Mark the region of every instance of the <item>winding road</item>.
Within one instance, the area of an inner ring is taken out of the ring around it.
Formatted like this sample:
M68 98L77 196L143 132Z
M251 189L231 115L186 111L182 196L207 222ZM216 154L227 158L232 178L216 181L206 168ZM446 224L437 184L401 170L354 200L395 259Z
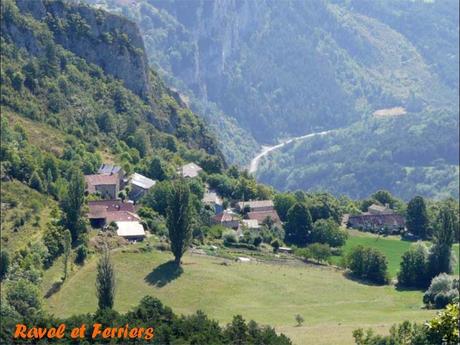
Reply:
M258 168L261 159L266 156L272 152L281 148L290 143L317 136L325 135L331 133L336 130L328 130L320 132L312 133L292 138L285 140L278 144L273 146L262 146L262 150L251 160L249 167L249 173L255 174Z

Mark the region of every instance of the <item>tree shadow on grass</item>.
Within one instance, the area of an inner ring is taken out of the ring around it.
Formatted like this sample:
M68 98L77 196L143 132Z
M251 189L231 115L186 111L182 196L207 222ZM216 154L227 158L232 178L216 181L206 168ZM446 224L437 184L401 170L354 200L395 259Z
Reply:
M174 261L168 261L158 266L143 279L149 284L158 287L163 287L179 277L183 272L182 267L176 265Z
M382 286L386 284L378 284L362 278L358 277L352 273L348 271L347 271L343 273L343 276L348 279L361 284L369 286Z

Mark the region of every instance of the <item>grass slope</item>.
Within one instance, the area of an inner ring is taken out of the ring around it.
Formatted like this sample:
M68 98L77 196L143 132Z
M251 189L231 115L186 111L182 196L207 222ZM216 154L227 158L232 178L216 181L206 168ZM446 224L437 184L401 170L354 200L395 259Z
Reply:
M345 255L353 248L359 245L376 248L386 255L388 262L388 271L391 277L396 277L397 273L399 270L402 254L407 251L414 242L402 241L396 237L379 237L375 235L354 230L349 230L350 237L343 248L343 255ZM454 272L457 276L459 273L459 245L455 243L453 249L457 256L456 264ZM341 257L332 257L333 263L337 264L341 261Z
M223 259L186 255L184 259L184 273L176 277L167 262L172 258L170 254L161 252L139 253L116 251L112 255L115 266L117 286L115 308L119 311L129 310L145 295L156 296L179 313L189 314L201 309L223 324L229 322L234 314L241 314L247 319L253 319L264 324L270 324L293 339L295 344L353 344L352 330L361 327L374 327L380 332L386 332L391 324L404 320L423 321L431 317L435 312L422 309L422 293L417 291L397 291L391 286L380 287L364 285L344 278L342 273L331 268L300 265L290 266L259 263L221 265ZM97 305L95 294L96 260L94 256L85 266L75 272L63 286L61 290L47 300L47 310L59 316L68 316L74 313L95 312ZM61 270L55 266L45 274L43 281L54 281ZM294 317L299 313L305 318L305 324L297 328Z

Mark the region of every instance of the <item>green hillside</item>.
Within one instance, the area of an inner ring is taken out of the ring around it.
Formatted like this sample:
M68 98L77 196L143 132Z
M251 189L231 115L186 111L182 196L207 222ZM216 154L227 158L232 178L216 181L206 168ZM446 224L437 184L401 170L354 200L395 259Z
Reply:
M423 321L430 318L435 312L420 308L422 293L417 291L397 291L391 286L378 287L363 285L345 278L341 272L330 268L309 266L304 264L291 266L266 263L230 263L224 266L222 260L188 254L184 261L184 273L176 278L168 269L167 261L171 259L171 255L159 252L139 253L134 247L124 252L120 250L112 255L117 272L117 301L115 306L117 310L124 311L137 304L140 298L146 294L155 296L178 312L188 314L193 313L199 308L223 324L230 322L232 314L237 313L265 324L270 324L291 338L296 345L311 344L354 344L351 331L358 327L373 327L383 333L392 324L405 319ZM83 313L95 311L94 278L95 278L95 260L77 270L59 292L47 300L47 308L56 315L65 316L75 312ZM305 320L304 326L296 327L295 314L301 314ZM51 270L45 276L45 281L51 283L56 277Z

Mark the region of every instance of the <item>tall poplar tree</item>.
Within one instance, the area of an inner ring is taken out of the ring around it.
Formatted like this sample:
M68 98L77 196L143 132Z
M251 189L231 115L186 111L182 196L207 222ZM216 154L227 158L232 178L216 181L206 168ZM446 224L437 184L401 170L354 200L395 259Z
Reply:
M171 244L171 249L175 257L175 262L177 266L180 266L180 262L183 255L189 246L192 236L191 223L192 225L192 216L190 198L190 190L188 184L182 179L173 182L170 194L168 196L167 221L167 225L169 232L169 236Z

